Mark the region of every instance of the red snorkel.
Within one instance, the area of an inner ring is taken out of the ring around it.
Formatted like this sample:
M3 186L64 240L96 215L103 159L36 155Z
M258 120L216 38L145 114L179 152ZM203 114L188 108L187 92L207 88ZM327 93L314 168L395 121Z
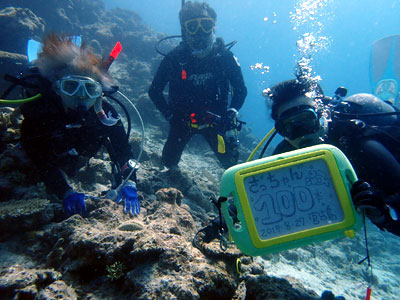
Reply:
M120 42L117 42L116 44L109 55L108 59L109 60L105 61L104 68L105 72L107 72L113 62L118 56L120 53L122 49L122 44L121 46Z
M121 46L120 42L117 42L110 54L110 58L112 58L112 60L115 60L118 56L122 49L122 44Z
M120 117L114 118L110 111L107 116L102 107L102 97L99 97L96 101L94 105L94 109L101 123L106 126L114 126L120 119ZM102 66L105 73L109 70L110 67L113 62L118 56L120 53L122 49L122 45L118 41L116 44L109 55L108 59L104 59L103 62L103 66ZM104 91L104 85L103 87L103 93ZM116 89L114 92L118 91Z

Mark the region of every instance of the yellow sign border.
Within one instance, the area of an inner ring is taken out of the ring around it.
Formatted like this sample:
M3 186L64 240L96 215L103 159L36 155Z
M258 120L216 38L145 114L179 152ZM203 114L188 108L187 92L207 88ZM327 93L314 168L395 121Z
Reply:
M279 159L275 161L248 167L237 171L234 175L235 186L238 194L249 234L254 247L259 248L263 248L277 245L288 242L315 236L340 230L345 230L354 225L356 221L353 211L350 198L348 194L334 155L330 151L322 149L309 153L305 153L289 157ZM315 161L320 159L324 160L329 170L337 195L337 197L340 202L344 217L343 221L283 235L265 240L261 239L258 234L245 189L244 180L249 177L283 168L288 167L307 162Z

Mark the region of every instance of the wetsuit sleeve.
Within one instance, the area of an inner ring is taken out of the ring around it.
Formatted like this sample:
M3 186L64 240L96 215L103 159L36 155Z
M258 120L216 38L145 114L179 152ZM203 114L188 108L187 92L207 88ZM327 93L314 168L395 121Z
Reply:
M122 167L127 161L133 157L131 149L129 142L128 137L121 121L120 120L117 124L109 128L109 136L114 152L115 153L111 154L110 153L111 159L114 163L118 163Z
M359 141L357 151L353 151L350 159L354 166L359 178L367 181L373 185L375 189L379 190L388 196L398 193L398 184L400 181L400 164L387 148L378 141L370 139L362 141Z
M382 144L378 141L370 139L368 140L360 141L357 150L353 154L353 159L350 159L353 164L357 174L360 179L368 181L383 198L386 204L389 204L397 213L400 217L400 198L398 188L398 184L400 181L400 164L390 151ZM388 219L383 226L387 231L400 236L400 221L396 221Z
M232 98L230 108L235 108L233 109L239 110L242 106L244 102L247 95L247 89L245 85L240 65L236 57L230 51L226 51L226 53L224 57L225 61L226 70L225 71L227 77L232 87Z
M109 140L106 144L107 149L110 156L111 161L119 167L115 170L119 172L113 173L114 177L113 188L121 184L123 179L125 179L130 175L131 169L126 167L129 160L133 158L131 147L129 143L129 139L121 121L120 121L115 125L108 128L109 132L108 137ZM129 179L136 182L136 172Z
M163 93L165 87L170 80L170 75L173 69L173 65L171 59L166 56L162 61L158 69L148 92L149 96L157 108L163 115L167 119L169 119L171 115L171 112L167 101Z
M272 155L284 153L287 152L294 150L295 150L295 148L289 144L286 140L284 140L280 142L274 150Z
M38 113L35 118L28 115L24 115L24 119L21 126L21 141L25 151L30 159L34 162L38 169L42 179L50 193L56 194L61 200L65 193L71 188L68 183L63 172L53 163L56 159L53 149L53 139L58 137L57 131L51 130L56 127L47 119L45 115L40 116Z
M110 160L122 167L127 161L133 157L132 151L127 134L121 120L113 126L109 126L99 125L107 132L106 136L108 137L110 144L105 143L110 156ZM118 114L115 110L109 103L103 101L103 108L107 113L111 111L113 116L117 116Z

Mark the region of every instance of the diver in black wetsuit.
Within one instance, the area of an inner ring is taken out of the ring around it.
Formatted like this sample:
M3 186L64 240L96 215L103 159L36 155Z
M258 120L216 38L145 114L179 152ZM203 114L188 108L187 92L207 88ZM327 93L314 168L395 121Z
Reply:
M370 220L382 230L388 231L396 235L400 235L400 192L398 186L400 178L400 123L396 108L369 94L357 94L335 103L324 96L321 88L317 85L304 81L293 79L278 84L269 89L268 94L269 98L272 102L272 117L275 121L275 127L277 131L285 139L275 149L274 154L281 153L321 143L331 144L342 150L351 162L360 180L352 186L353 201L356 207L365 211Z
M80 166L81 157L92 158L104 144L107 148L115 170L115 185L119 185L130 172L127 163L132 157L131 147L128 142L128 137L118 115L111 105L102 101L103 89L109 84L111 79L102 68L103 61L87 48L78 46L69 38L51 34L43 40L43 49L35 63L37 70L36 75L26 76L31 78L33 89L28 89L24 92L31 94L41 93L40 99L23 104L21 108L24 119L21 126L21 139L24 150L37 166L48 190L64 200L64 208L69 216L78 213L86 215L85 201L86 195L75 191L68 183L65 174L72 177ZM125 200L125 211L135 215L140 209L137 199L135 182L129 180L126 185L122 188L120 198L114 200L120 201L122 196Z
M187 1L179 13L183 42L169 53L165 57L161 63L149 90L149 96L159 110L170 123L170 132L162 154L162 159L165 166L169 168L176 166L186 145L193 134L202 134L216 154L222 165L226 168L235 164L238 159L237 138L229 139L224 133L236 125L237 112L243 105L247 92L240 67L235 57L225 46L221 38L214 43L214 35L216 16L215 11L205 3L194 3ZM169 91L168 100L164 97L163 92L168 83ZM225 149L218 143L223 137ZM232 87L232 99L228 98Z

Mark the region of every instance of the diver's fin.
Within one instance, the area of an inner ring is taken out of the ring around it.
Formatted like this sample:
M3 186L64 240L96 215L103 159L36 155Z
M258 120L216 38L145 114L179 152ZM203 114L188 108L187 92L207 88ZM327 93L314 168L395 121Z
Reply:
M39 42L32 39L30 39L29 41L28 39L27 49L27 53L28 61L29 63L37 59L38 58L38 54L41 50L42 48L42 44Z
M377 95L383 92L381 91L385 89L385 94L390 94L395 89L395 94L392 95L395 99L398 91L396 87L400 86L400 35L393 35L374 42L371 53L370 62L370 78L373 94ZM386 101L390 99L382 99ZM390 97L386 95L385 98Z
M400 35L394 35L374 42L372 48L370 64L370 68L371 82L374 88L378 82L383 79L400 79Z
M27 52L28 62L30 63L38 58L38 54L42 49L42 43L32 39L29 39L27 45ZM81 36L71 36L71 41L79 47L81 47L82 40Z
M76 45L79 47L81 47L82 43L82 37L80 36L71 36L71 41Z

